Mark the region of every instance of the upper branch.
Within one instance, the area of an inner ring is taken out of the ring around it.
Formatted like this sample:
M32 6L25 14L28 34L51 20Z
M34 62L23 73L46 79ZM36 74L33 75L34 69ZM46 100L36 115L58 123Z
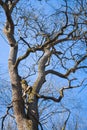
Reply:
M20 62L21 61L27 57L30 53L31 52L30 49L27 49L26 53L22 56L21 56L17 59L15 63L14 68L17 68Z
M6 113L2 118L2 124L1 129L3 130L5 118L9 115L13 117L13 116L9 114L9 110L14 106L10 105L8 106L7 107Z
M10 6L5 3L1 1L0 0L0 5L1 5L5 12L6 16L7 19L5 20L7 20L6 23L6 24L4 28L4 33L7 34L8 33L13 34L14 32L14 24L11 16L11 12L9 8L9 7Z
M38 93L39 93L39 91L41 87L45 81L45 71L46 63L48 62L50 55L51 57L51 52L49 47L47 48L45 48L44 53L40 59L38 65L38 76L33 86L35 92Z
M65 110L69 113L67 113L67 117L65 121L64 122L64 126L63 124L62 130L65 130L66 128L66 126L70 117L71 112L70 109L69 109L65 107L61 104L64 109L67 109Z
M20 37L21 40L30 48L31 48L28 42L23 39L25 38Z
M14 23L12 19L12 16L11 15L14 7L15 7L19 0L15 0L11 2L10 0L7 4L5 1L5 3L1 0L0 0L0 4L4 10L6 15L7 20L6 18L6 24L4 28L4 33L6 34L10 33L8 34L13 35L14 33Z
M66 73L65 76L67 77L72 71L74 73L77 69L81 68L85 68L83 67L78 67L78 66L81 62L87 58L87 53L86 55L81 58L81 59L77 61L73 68L69 69ZM86 66L85 65L85 67L86 67Z
M78 29L76 28L67 34L67 36L63 38L58 39L58 37L62 35L64 31L65 27L66 26L62 27L61 31L57 33L55 37L45 42L42 46L42 47L46 47L48 45L51 47L55 46L56 44L61 43L67 41L76 40L77 39L81 39L81 37L78 37L78 36L74 38L72 38L72 34Z
M54 97L41 95L39 94L35 95L39 98L43 98L45 100L51 100L55 102L60 102L63 96L60 95L58 99Z
M82 81L79 85L73 86L71 84L72 81L76 79L72 79L70 80L69 81L69 85L60 89L59 92L60 95L59 98L56 98L52 96L46 96L38 94L36 94L37 98L43 98L45 100L51 100L55 102L60 102L64 96L64 91L68 89L71 89L79 87L82 85L83 85L83 84L85 80Z
M26 41L21 37L21 39L25 42L26 42L26 43L28 46L29 47L25 53L25 54L19 57L18 58L15 63L14 67L17 68L18 64L19 66L20 61L21 61L28 57L31 52L34 53L34 52L43 50L44 49L40 46L34 47L31 48Z
M20 0L14 0L14 2L12 2L12 11L13 9Z
M63 74L54 70L49 70L45 71L45 75L49 74L53 74L59 77L66 79L69 79L67 77L73 72L74 73L77 69L86 68L87 68L87 66L79 66L78 68L78 66L81 62L87 58L87 53L86 55L81 58L81 59L77 61L73 68L69 69L65 74Z
M6 0L5 3L3 1L4 4L8 6L8 7L11 14L13 10L16 5L19 1L20 0L13 0L15 1L11 0Z
M46 71L45 72L46 75L51 73L52 74L53 74L62 78L68 79L67 78L65 75L54 70L48 70Z
M4 2L1 0L0 0L0 4L4 10L6 17L6 22L3 30L4 32L4 33L8 39L9 43L11 47L15 47L17 45L16 41L14 37L14 23L12 19L12 16L11 15L13 10L13 6L15 6L19 0L15 0L14 2L9 1L8 3ZM9 2L10 2L10 3L9 4Z

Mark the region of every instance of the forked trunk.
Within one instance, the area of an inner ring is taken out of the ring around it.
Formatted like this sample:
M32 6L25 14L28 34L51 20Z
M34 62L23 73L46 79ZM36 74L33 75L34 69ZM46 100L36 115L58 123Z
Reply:
M36 94L31 93L29 97L28 102L29 103L25 104L23 99L22 96L22 91L20 81L20 77L19 77L16 69L14 69L14 67L11 63L13 62L9 60L9 70L10 76L12 87L12 100L14 112L15 117L18 129L19 130L38 130L38 110L37 105L38 101L35 95Z
M11 47L10 48L10 53L8 62L9 68L9 72L11 81L12 89L12 102L13 106L14 114L16 121L18 130L38 130L38 117L37 102L38 102L36 96L35 97L33 93L31 93L31 97L30 95L29 100L27 106L27 110L26 108L26 104L25 104L23 99L22 97L22 93L21 82L20 84L21 79L19 75L18 76L18 72L17 68L14 67L15 61L16 61L17 51L17 46L13 46ZM10 35L10 39L12 40L11 42L15 45L16 43L16 42ZM10 42L9 38L8 39Z

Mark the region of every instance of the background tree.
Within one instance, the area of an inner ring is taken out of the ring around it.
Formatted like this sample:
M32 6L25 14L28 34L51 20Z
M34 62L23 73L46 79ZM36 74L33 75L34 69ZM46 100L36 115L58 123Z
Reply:
M39 99L50 100L55 102L60 103L61 101L69 90L75 88L82 86L86 86L86 80L87 82L86 76L87 76L86 72L87 64L86 66L87 56L87 29L86 31L87 23L87 18L86 20L87 14L86 7L87 3L86 0L79 0L71 1L71 4L66 0L60 2L55 4L56 6L52 8L51 13L47 8L43 6L45 3L41 6L37 3L34 4L34 0L32 2L27 0L26 1L16 0L11 1L11 0L6 1L0 0L1 10L6 19L2 19L6 23L3 25L3 31L8 41L10 48L8 63L9 72L12 89L12 103L14 114L17 124L18 130L37 130L39 125L41 129L43 129L39 119L38 103ZM41 92L42 87L46 88L50 75L55 75L52 78L52 83L54 79L55 81L54 85L57 86L57 90L54 95L47 92L44 96ZM25 98L25 100L23 96L22 84L21 83L22 79L26 79L28 83L29 89ZM47 2L50 4L52 1ZM82 77L80 75L83 73ZM4 9L4 14L3 12Z

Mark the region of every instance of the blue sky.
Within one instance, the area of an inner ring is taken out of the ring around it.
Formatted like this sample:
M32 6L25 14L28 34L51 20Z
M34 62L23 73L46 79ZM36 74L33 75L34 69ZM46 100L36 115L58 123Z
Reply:
M0 73L4 73L2 74L6 73L5 74L3 78L5 79L9 79L8 76L8 60L9 50L9 46L6 40L5 39L3 32L1 30L0 35L0 65L1 69L0 67ZM79 93L79 91L74 89L74 93L73 91L74 94L77 93L77 96L76 96L79 102L80 102L83 109L81 109L80 118L81 120L81 115L83 119L85 116L85 120L87 120L87 115L86 117L87 113L86 111L87 109L87 102L86 97L87 99L86 92L87 94L87 89L85 88L84 90ZM66 103L68 106L69 100L71 103L73 99L73 93L71 97L69 97L70 96L68 92L67 91L67 95L66 93L64 100L63 99L63 103ZM52 5L54 8L54 6L56 2L54 2L58 0L50 0L52 1ZM50 9L51 8L49 8L48 13ZM79 114L79 110L78 113L76 114ZM72 97L72 100L69 99L71 99ZM83 130L82 128L81 130ZM67 96L68 94L68 97ZM75 97L74 98L75 100Z
M8 61L9 47L8 43L5 41L5 37L0 33L0 65L6 65Z
M4 35L3 34L2 35L0 31L0 74L1 74L0 78L4 81L4 80L7 81L9 80L8 65L8 60L9 50L9 46L6 40L5 39Z

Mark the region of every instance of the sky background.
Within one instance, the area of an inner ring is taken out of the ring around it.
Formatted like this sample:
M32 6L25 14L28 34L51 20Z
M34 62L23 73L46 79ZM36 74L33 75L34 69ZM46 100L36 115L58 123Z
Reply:
M10 81L9 80L8 67L8 60L9 50L9 46L6 40L5 41L5 36L4 38L3 33L2 35L0 31L0 74L2 74L2 76L0 76L2 80Z
M5 39L3 35L1 33L0 35L0 64L4 65L5 64L6 66L7 63L9 51L9 45L8 45L6 40L5 42Z
M81 127L79 128L82 128L78 130L86 130L87 130L87 123L86 125L87 119L87 99L86 101L87 97L87 88L81 89L83 88L80 88L76 89L75 91L75 89L70 92L68 91L69 92L65 94L65 98L62 101L62 103L69 107L69 102L71 103L72 101L72 104L70 104L70 109L72 106L72 113L71 118L72 120L72 116L77 114L77 117L79 121L84 124L84 129ZM2 74L4 75L1 75L1 79L3 79L3 81L7 81L8 80L9 82L8 71L8 61L9 51L9 47L8 43L5 38L3 32L4 31L1 31L1 26L0 29L1 33L0 31L0 74ZM56 4L56 2L55 2L56 0L51 0L52 2L52 4L53 8ZM50 9L48 10L49 14L51 12L49 11ZM47 10L45 10L46 11L47 13ZM77 110L76 108L77 106Z

